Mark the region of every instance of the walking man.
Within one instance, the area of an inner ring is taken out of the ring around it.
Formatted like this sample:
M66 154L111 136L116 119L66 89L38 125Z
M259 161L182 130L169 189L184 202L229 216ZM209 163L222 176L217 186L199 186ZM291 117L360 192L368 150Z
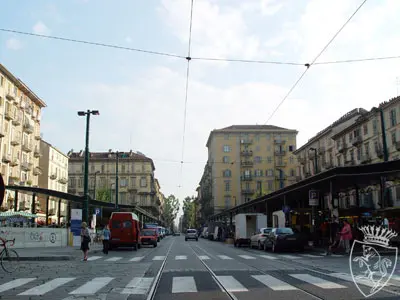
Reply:
M111 238L111 233L107 225L106 224L103 230L103 253L107 255L108 255L109 244L110 236Z

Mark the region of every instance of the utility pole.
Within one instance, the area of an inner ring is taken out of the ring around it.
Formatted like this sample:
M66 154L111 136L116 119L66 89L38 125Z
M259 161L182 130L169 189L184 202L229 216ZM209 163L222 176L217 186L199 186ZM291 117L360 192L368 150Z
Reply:
M115 178L116 182L116 186L115 203L115 208L116 210L120 209L118 207L118 189L119 185L118 180L118 171L119 157L119 153L117 150L116 155L116 180Z
M89 219L89 132L90 116L91 114L95 115L99 115L99 111L95 110L92 111L88 110L86 112L82 111L78 111L78 116L85 116L86 114L86 128L85 149L84 171L84 194L83 199L84 197L83 210L83 214L82 214L84 222L88 223Z
M97 175L98 174L101 172L97 171L94 173L94 198L96 201L96 189Z
M309 150L314 152L314 175L316 175L318 171L318 170L317 161L318 163L317 154L317 149L315 148L310 148ZM312 225L314 236L316 232L315 215L316 217L315 209L315 205L313 205L312 208Z
M384 157L384 162L388 162L389 158L387 146L386 133L385 125L384 114L382 106L379 109L381 122L382 140L383 153ZM388 204L388 195L386 185L386 177L381 177L381 181L382 199L382 209L386 207Z

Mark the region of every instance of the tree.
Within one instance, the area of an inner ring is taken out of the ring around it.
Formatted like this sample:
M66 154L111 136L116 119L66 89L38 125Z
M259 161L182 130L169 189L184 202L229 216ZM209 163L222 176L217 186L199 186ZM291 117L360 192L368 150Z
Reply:
M170 195L165 199L164 203L164 207L163 211L162 218L166 226L166 228L173 228L174 224L174 220L176 219L178 211L179 211L179 200L174 195Z
M105 202L111 202L111 193L110 189L104 188L96 191L97 196L96 199L97 200Z
M194 201L194 197L186 197L183 204L183 212L182 227L185 229L191 228L195 228L196 226L196 210Z

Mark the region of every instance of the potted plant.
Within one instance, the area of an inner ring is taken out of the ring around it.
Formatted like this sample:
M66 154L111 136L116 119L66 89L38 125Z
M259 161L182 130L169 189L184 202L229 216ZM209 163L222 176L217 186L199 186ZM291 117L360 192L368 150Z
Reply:
M32 181L31 180L27 180L26 183L29 187L30 186L32 185Z

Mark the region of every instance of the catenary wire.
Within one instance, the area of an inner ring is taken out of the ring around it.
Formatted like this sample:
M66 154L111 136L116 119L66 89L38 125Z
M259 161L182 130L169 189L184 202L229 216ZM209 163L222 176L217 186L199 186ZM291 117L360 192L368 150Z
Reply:
M10 29L0 28L0 31L18 34L38 37L58 40L77 43L86 44L103 47L112 48L123 50L138 52L162 56L166 56L171 57L180 58L184 59L186 57L179 55L170 53L154 51L141 49L137 48L133 48L115 45L113 44L109 44L84 40L80 40L62 37L46 35L39 34L20 31Z
M281 106L286 100L295 88L306 74L309 69L318 59L326 50L340 33L347 25L364 5L367 1L368 0L364 0L353 13L328 42L312 61L310 64L305 64L306 68L304 71L296 81L289 91L284 97L269 117L265 123L266 124L269 122Z
M193 12L194 0L191 0L190 16L189 27L188 51L188 53L186 58L187 62L186 75L185 96L184 107L184 113L183 130L182 141L181 158L181 162L180 179L182 183L183 173L183 164L184 156L185 140L186 128L187 108L188 94L190 73L191 47L192 34L192 30Z

